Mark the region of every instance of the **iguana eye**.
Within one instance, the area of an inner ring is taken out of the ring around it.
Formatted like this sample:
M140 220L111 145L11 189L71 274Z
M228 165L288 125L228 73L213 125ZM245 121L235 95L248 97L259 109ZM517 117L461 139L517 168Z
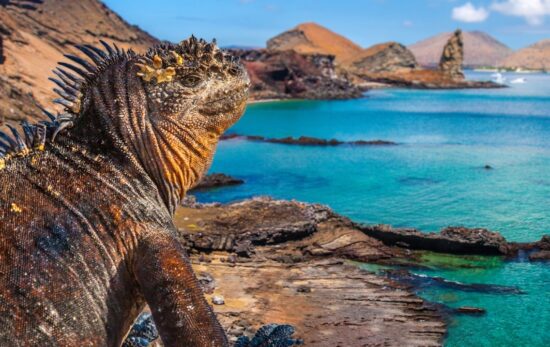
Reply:
M198 76L194 75L188 75L183 78L181 83L186 87L192 88L197 86L201 81L201 80Z

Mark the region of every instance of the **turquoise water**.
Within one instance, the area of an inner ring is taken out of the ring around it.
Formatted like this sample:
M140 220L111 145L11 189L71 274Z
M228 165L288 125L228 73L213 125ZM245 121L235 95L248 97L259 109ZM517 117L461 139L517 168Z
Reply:
M299 136L303 135L344 140L381 139L399 142L398 146L376 147L345 146L329 148L290 146L233 140L220 143L211 171L227 173L244 179L247 184L198 194L199 201L232 201L259 195L327 204L337 211L358 221L414 227L427 231L436 231L448 225L484 227L499 231L510 241L533 241L550 232L550 75L526 75L527 83L500 90L436 91L390 90L370 91L364 99L344 101L292 101L251 105L242 120L229 131L236 133L272 137ZM470 283L484 283L517 286L527 293L520 295L483 294L436 288L421 291L423 297L452 306L472 305L486 308L489 312L483 317L455 316L450 328L446 346L546 346L550 340L550 265L517 261L507 262L497 259L488 265L484 262L474 268L436 262L429 275ZM489 75L470 73L468 78L488 78ZM489 164L493 170L482 169Z

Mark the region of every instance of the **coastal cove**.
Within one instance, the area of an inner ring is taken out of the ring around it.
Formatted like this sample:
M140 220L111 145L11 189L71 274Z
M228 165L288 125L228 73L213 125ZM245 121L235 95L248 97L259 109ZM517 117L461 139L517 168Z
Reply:
M233 139L220 142L211 172L223 172L244 180L245 184L195 194L200 202L232 202L260 195L325 204L355 221L373 224L384 223L399 227L414 227L424 231L436 231L449 225L482 227L499 232L510 241L534 241L550 231L550 182L547 177L550 167L550 76L542 74L526 75L527 83L497 90L431 91L388 89L369 91L362 99L343 101L280 101L250 105L245 116L228 133L276 138L307 136L344 141L381 139L396 142L397 146L337 147L290 146ZM492 284L520 288L524 294L499 294L470 292L433 286L419 289L419 294L426 299L453 307L472 306L484 308L488 312L483 316L453 315L445 346L478 346L513 345L519 341L524 345L541 346L550 338L550 292L550 266L546 263L530 263L522 259L506 260L499 257L463 257L426 254L428 268L413 270L418 275L439 276L451 281ZM490 74L468 72L469 79L490 79Z

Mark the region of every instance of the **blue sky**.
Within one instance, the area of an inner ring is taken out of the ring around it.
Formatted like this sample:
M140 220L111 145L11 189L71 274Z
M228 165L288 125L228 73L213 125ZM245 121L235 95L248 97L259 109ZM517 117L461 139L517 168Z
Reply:
M516 49L550 37L550 0L340 0L154 0L103 0L106 4L132 24L136 24L158 38L176 42L192 34L207 39L216 38L220 45L264 46L267 39L302 22L313 21L347 37L365 47L385 41L398 41L408 45L438 33L456 29L485 31L509 46Z

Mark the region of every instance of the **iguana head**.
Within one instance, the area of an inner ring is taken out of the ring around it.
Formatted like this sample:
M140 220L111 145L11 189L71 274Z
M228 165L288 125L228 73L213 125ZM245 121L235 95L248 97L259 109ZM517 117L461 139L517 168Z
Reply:
M56 100L65 106L67 114L58 117L59 129L73 127L61 137L83 140L93 148L121 155L143 169L154 181L168 207L173 211L188 189L194 185L209 167L219 136L239 119L245 108L248 93L249 81L245 69L231 56L217 48L214 42L210 43L192 37L176 45L165 44L150 50L143 55L123 51L105 44L106 52L89 45L79 47L93 62L70 55L66 56L83 67L64 63L60 64L85 78L78 77L64 70L57 70L58 79L53 80L64 90L56 90L64 98Z

